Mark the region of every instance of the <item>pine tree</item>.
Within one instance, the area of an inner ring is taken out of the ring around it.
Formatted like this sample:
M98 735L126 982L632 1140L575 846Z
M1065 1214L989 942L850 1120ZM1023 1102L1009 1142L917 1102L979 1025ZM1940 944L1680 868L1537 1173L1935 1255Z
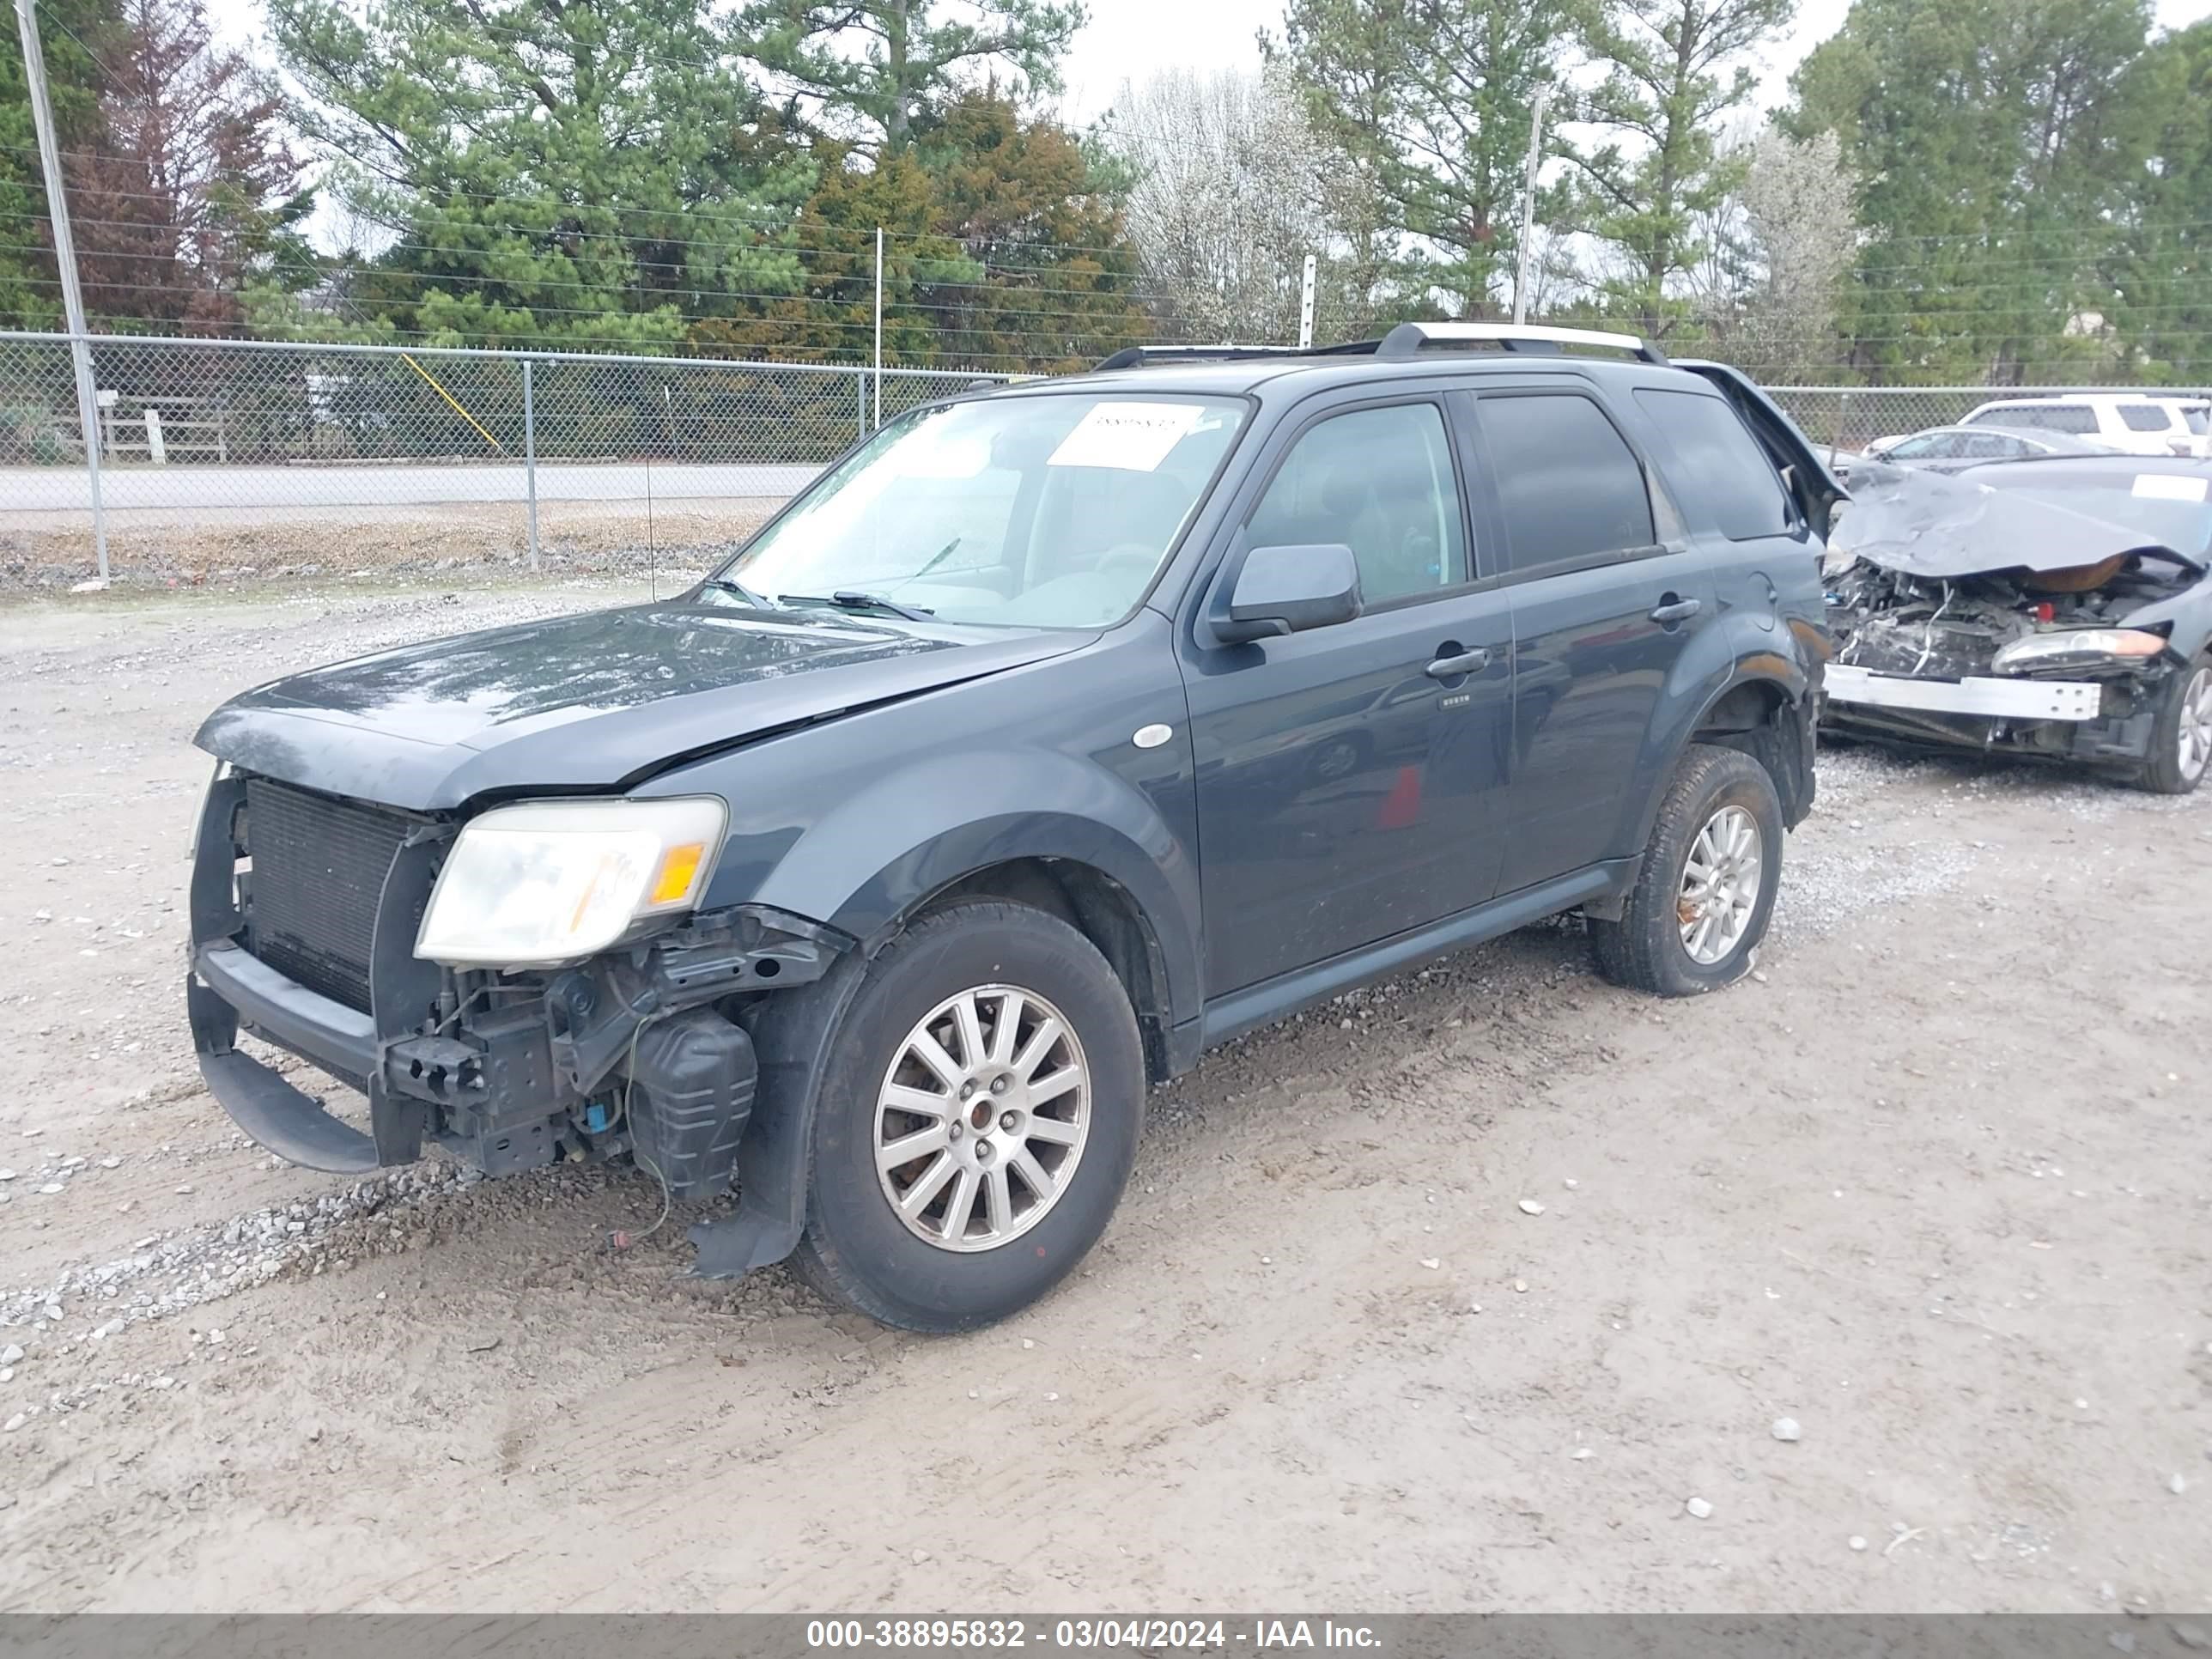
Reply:
M690 0L385 0L357 16L338 0L270 0L271 32L286 67L312 96L304 129L348 164L340 183L349 200L392 240L374 255L374 274L352 283L358 313L456 343L676 344L694 317L732 308L727 295L799 293L801 276L787 230L815 170L776 127L716 22Z

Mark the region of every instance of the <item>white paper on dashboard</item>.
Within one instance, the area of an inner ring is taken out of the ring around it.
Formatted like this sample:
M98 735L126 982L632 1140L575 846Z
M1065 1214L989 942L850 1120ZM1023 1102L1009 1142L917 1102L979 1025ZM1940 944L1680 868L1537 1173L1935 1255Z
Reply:
M2203 502L2208 495L2208 481L2204 477L2174 474L2140 474L2136 477L2131 492L2136 497L2164 499Z
M1148 472L1155 471L1176 444L1191 431L1206 410L1199 404L1109 400L1093 406L1066 435L1048 459L1048 465L1111 468Z

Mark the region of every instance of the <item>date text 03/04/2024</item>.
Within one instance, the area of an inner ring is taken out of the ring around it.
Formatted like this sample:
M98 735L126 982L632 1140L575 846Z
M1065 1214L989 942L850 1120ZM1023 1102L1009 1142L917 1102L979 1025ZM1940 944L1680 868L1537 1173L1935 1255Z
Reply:
M1261 1653L1325 1649L1375 1650L1382 1646L1381 1636L1370 1626L1326 1620L1257 1618L1246 1620L1142 1618L1123 1619L1064 1618L1048 1621L1013 1619L878 1619L811 1620L805 1633L809 1650L829 1651L860 1649L1016 1650L1033 1647L1060 1650L1242 1651Z

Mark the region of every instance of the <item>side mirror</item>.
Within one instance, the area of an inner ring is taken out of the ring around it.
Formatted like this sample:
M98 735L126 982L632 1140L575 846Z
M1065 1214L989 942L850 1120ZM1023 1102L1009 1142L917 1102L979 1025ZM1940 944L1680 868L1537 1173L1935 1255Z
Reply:
M1224 643L1242 643L1349 621L1362 614L1358 565L1350 547L1341 544L1264 546L1250 550L1235 574L1224 618L1216 617L1212 630Z

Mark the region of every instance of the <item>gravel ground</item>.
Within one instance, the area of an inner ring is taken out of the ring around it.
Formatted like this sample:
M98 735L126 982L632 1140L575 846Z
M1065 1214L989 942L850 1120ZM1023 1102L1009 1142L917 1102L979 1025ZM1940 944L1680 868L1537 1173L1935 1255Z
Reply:
M0 1609L1028 1609L1090 1607L2192 1612L2212 1604L2212 1195L2204 1104L2212 1054L2203 943L2212 927L2212 797L2167 802L2058 775L1839 751L1823 757L1821 808L1791 842L1774 933L1755 976L1713 998L1656 1004L1599 984L1572 926L1540 926L1240 1042L1155 1096L1136 1182L1099 1253L1060 1293L1000 1329L952 1340L895 1335L825 1307L779 1271L712 1285L684 1279L681 1224L635 1172L566 1169L484 1183L437 1161L355 1182L289 1169L246 1144L198 1087L180 1012L185 842L207 766L187 739L204 711L246 683L346 653L633 597L629 578L586 575L542 587L262 590L251 604L206 595L29 602L0 611L0 797L16 856L0 873L0 921L16 951L0 997ZM2163 1622L2138 1625L2148 1652L2173 1646Z

